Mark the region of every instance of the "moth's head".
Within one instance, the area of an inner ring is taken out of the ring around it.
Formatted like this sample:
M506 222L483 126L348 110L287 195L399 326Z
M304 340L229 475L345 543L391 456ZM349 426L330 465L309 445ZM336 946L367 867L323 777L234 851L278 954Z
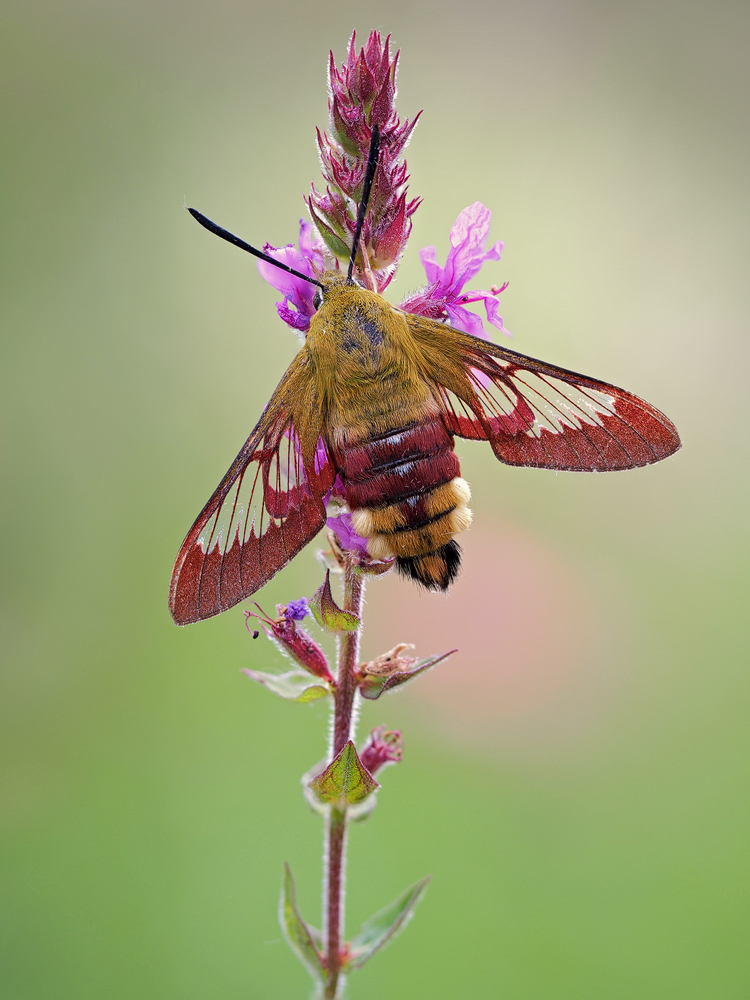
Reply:
M361 290L364 286L355 280L349 279L341 272L334 270L326 270L320 277L320 286L316 289L313 301L313 305L317 311L324 305L333 302L341 296L356 290Z

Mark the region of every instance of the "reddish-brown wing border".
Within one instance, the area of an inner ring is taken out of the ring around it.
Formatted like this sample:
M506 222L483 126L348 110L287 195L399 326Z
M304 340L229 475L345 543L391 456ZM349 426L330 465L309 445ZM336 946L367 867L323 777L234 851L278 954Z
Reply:
M300 454L296 432L288 411L272 402L185 538L175 563L170 588L169 607L175 622L184 625L215 616L256 592L282 568L315 536L325 523L323 493L332 483L335 475L322 439L319 445L313 468L305 467Z
M677 452L681 443L673 422L652 405L622 388L527 356L454 329L443 327L443 336L449 335L451 352L458 350L471 391L462 398L450 389L441 388L444 419L451 432L464 438L489 440L496 456L505 464L571 471L613 471L643 466L657 462ZM439 338L440 323L415 317L424 337L424 322L429 323L434 336Z

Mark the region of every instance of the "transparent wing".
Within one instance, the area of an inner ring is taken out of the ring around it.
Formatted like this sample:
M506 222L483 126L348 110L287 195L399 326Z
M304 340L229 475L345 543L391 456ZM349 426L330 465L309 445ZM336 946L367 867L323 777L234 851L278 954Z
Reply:
M290 417L282 412L269 413L268 409L184 540L175 564L170 590L170 609L177 624L183 625L211 617L233 606L259 589L317 534L325 523L324 492L332 483L335 475L323 438L319 440L312 469L306 468L301 457L298 438Z
M679 449L681 441L672 422L661 412L642 399L616 386L536 360L444 326L445 349L459 352L469 392L462 392L455 385L439 388L445 423L453 433L464 438L488 440L499 460L512 465L574 471L612 471L647 465L664 459ZM425 322L431 323L432 344L436 342L441 324L415 317L423 339L426 333Z

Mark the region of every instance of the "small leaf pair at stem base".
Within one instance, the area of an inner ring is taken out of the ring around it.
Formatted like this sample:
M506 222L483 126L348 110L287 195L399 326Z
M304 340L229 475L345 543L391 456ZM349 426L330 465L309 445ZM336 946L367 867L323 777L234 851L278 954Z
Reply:
M342 957L342 970L362 968L365 962L392 940L411 918L418 903L424 895L431 876L427 876L410 887L387 906L364 923L357 937L344 946ZM286 863L279 909L279 921L291 948L319 984L325 979L327 972L322 933L304 920L297 906L295 883L289 867Z
M321 932L307 924L300 914L296 901L296 890L293 877L289 865L286 863L279 908L279 920L290 947L319 984L325 974L325 965L323 959L323 944Z
M427 876L410 887L391 903L364 923L358 936L349 943L347 955L344 967L354 969L361 968L369 958L393 939L411 918L418 903L424 895L431 876Z

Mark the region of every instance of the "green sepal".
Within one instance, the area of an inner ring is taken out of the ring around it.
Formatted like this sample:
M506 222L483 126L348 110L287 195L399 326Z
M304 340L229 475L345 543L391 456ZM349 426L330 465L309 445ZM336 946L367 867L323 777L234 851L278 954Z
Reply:
M321 802L331 804L340 809L359 804L380 786L360 760L353 742L350 740L327 768L309 782L309 786Z
M351 256L351 250L344 241L317 213L310 201L309 209L315 225L319 233L326 244L333 254L338 258L346 260Z
M279 906L279 922L291 949L298 957L319 984L325 971L322 957L323 949L321 932L307 924L302 917L297 906L295 885L289 865L285 863L285 869Z
M310 702L330 694L329 687L318 684L310 684L311 676L308 672L296 669L280 674L273 674L244 669L243 672L252 679L263 685L276 695L284 699L304 703Z
M361 621L357 616L350 612L340 609L333 599L330 587L330 570L327 570L325 582L308 601L309 608L319 626L332 632L354 632L360 627Z
M396 936L409 920L425 892L431 876L427 876L410 887L395 900L364 923L359 934L349 945L349 956L346 967L358 969L377 951L383 947Z
M453 650L441 655L429 657L418 661L412 669L405 671L397 671L386 676L365 674L359 685L360 691L364 698L370 700L376 700L384 693L404 684L432 667L457 651Z
M336 140L350 156L355 157L361 156L361 152L360 143L349 136L346 130L346 125L341 115L339 108L338 101L334 99L332 103L330 116L331 130Z

